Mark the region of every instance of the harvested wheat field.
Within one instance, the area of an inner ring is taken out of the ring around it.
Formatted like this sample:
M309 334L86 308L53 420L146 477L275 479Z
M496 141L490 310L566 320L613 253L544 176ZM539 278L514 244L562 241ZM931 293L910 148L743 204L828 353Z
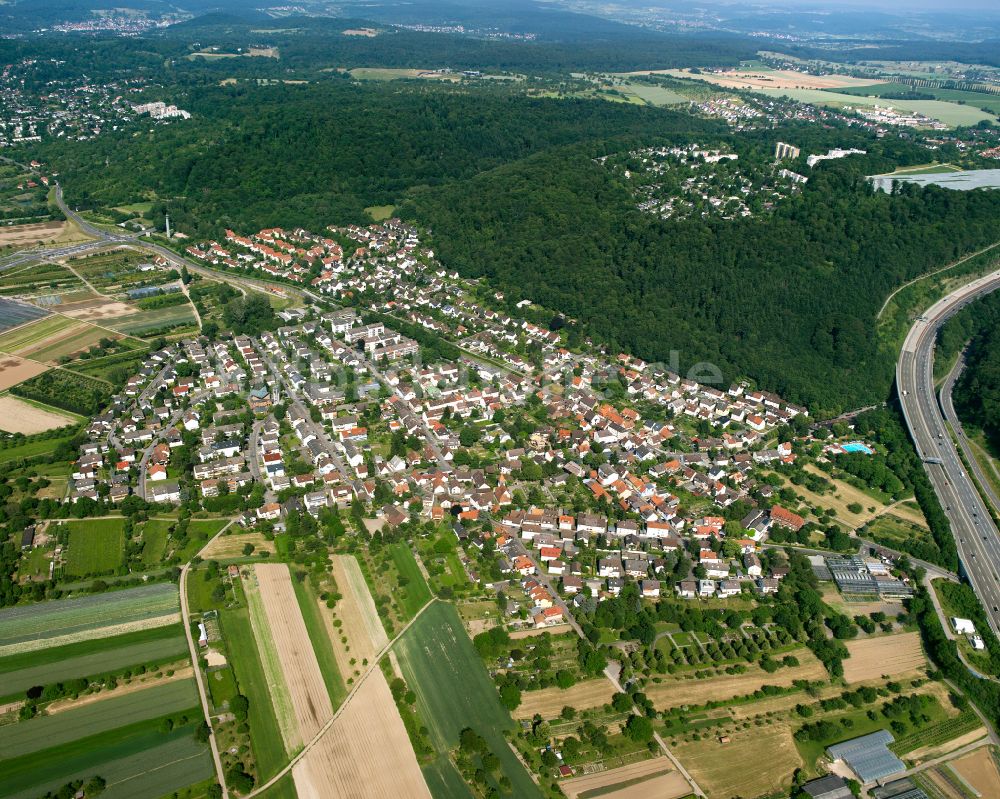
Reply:
M776 89L830 89L873 85L885 82L880 80L855 78L842 75L812 75L790 70L779 70L763 69L743 71L735 70L727 70L723 72L712 72L692 73L684 68L680 70L664 70L664 72L682 77L695 78L710 82L723 87L741 89L769 88Z
M48 367L44 364L26 360L16 356L6 355L0 355L0 390L5 390L46 371Z
M221 559L243 557L243 551L246 544L254 545L254 555L264 551L274 554L275 550L273 541L269 541L260 533L242 533L240 534L225 534L212 541L202 554L205 559Z
M50 410L35 406L14 396L4 394L0 399L0 430L11 433L33 434L65 426L76 421L72 415L62 413L55 409Z
M703 737L701 741L682 742L672 748L674 754L708 796L726 798L735 796L754 797L772 794L789 788L794 770L802 765L791 731L786 725L777 724L771 726L755 727L730 734L728 743L721 743L716 737Z
M364 659L371 659L389 642L367 585L356 559L352 556L334 555L333 560L333 576L342 598L337 603L334 610L335 618L341 621L340 633L333 640L336 659L342 674L348 679ZM341 641L341 637L347 637L346 647ZM356 661L355 666L349 663L353 657Z
M530 719L537 713L547 720L558 716L565 705L581 710L599 707L610 702L616 688L604 676L581 682L567 689L555 687L523 692L521 704L511 713L515 719Z
M582 794L594 795L593 791L608 799L641 799L652 796L662 799L674 799L691 794L690 786L681 774L674 769L667 757L657 757L648 760L609 770L587 774L562 781L559 786L569 799L576 799ZM623 785L618 791L613 788L617 785Z
M971 753L950 762L950 766L968 783L979 792L982 797L1000 797L1000 770L989 746L982 746Z
M344 799L430 799L430 795L408 736L381 670L376 667L343 708L338 718L301 760L295 765L292 772L299 799L323 799L334 796Z
M289 690L295 721L302 741L310 741L333 715L333 710L321 671L306 628L291 581L291 576L286 564L256 564L254 568L266 617L276 648L280 655L283 673Z
M88 321L105 319L139 313L139 308L120 301L99 298L59 306L59 312L64 315Z
M66 222L44 222L22 225L0 227L0 246L16 246L54 241L61 236L66 226Z
M828 676L826 670L810 651L803 648L791 652L799 661L799 667L783 668L770 674L757 667L750 667L745 673L737 675L725 675L701 680L665 679L659 683L650 683L646 688L645 692L658 711L686 705L698 706L708 702L728 699L753 693L764 685L784 687L790 686L795 680L825 680Z
M925 666L926 660L922 650L918 631L845 642L850 655L844 662L844 678L849 683L873 679L883 676L894 676L915 671Z

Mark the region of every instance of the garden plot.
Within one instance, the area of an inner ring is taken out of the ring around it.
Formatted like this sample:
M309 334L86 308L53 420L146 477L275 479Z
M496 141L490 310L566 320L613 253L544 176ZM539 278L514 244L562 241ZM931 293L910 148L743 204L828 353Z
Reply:
M592 773L562 781L559 786L569 799L598 796L608 799L642 799L653 796L659 799L678 799L691 793L690 785L666 757L659 757L621 767Z
M382 799L390 796L396 799L430 799L430 795L408 736L385 678L380 669L375 668L356 692L332 726L293 768L295 787L300 799L324 799L331 796L342 796L354 799Z
M22 652L39 650L93 639L106 638L138 630L175 624L180 620L178 588L169 582L136 588L11 608L0 611L0 657Z
M875 679L884 675L892 677L913 672L926 666L926 659L923 653L918 631L901 634L854 640L845 643L851 657L844 660L844 679L849 683Z

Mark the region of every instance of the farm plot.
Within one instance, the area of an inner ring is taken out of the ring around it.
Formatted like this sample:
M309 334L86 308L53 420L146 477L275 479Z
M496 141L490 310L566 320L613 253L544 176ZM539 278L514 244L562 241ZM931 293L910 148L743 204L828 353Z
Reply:
M289 689L292 708L300 739L304 741L311 740L319 730L333 715L333 709L292 584L288 568L286 564L257 564L253 569L257 577L265 614L275 644L282 657L283 673Z
M184 304L156 309L142 311L121 317L107 319L102 323L125 334L142 335L151 331L188 325L194 325L196 321L193 309L189 304Z
M884 675L891 677L912 672L925 667L927 662L922 650L918 631L894 635L848 641L846 644L850 657L844 660L844 679L849 683L875 679Z
M275 636L276 631L272 630L268 620L261 591L258 585L258 579L255 572L251 570L248 578L243 581L250 621L259 658L266 680L265 684L286 751L296 751L304 742L298 728L290 687L285 675Z
M187 653L186 641L179 628L169 628L159 628L138 634L167 632L170 636L117 645L119 639L105 639L107 649L73 657L65 650L72 650L72 646L49 650L44 654L53 653L59 654L60 659L6 672L0 660L0 671L3 675L0 690L5 696L22 692L33 686L46 685L72 678L96 676L136 665L163 662L182 657ZM120 636L127 642L131 636Z
M0 395L0 430L13 433L33 434L59 428L76 422L80 418L56 409L49 409L10 395Z
M597 796L609 799L640 799L654 795L660 799L678 799L691 793L690 785L666 757L658 757L629 765L572 778L558 783L568 799Z
M703 737L701 741L683 742L672 748L673 752L709 797L728 797L738 795L752 797L771 794L783 789L787 792L794 770L803 765L788 726L776 724L772 726L756 727L731 734L729 743L721 743L717 738Z
M31 755L0 763L0 773L5 799L34 799L48 791L54 791L71 780L85 780L97 773L108 782L102 797L114 799L155 799L212 776L214 770L207 747L194 740L192 726L177 727L169 733L162 733L154 721L120 731L114 731L68 744L47 749ZM46 763L46 769L38 769L38 762Z
M745 89L771 88L776 89L831 89L878 84L885 82L877 79L865 79L839 75L811 75L796 71L762 68L750 70L729 70L721 72L693 73L685 69L662 70L677 77L692 78L709 82L728 88Z
M530 719L537 713L547 720L557 716L565 706L573 707L579 711L599 707L610 702L615 690L611 682L603 677L577 683L566 690L555 687L523 692L520 706L512 713L516 719Z
M950 766L970 785L983 797L1000 796L1000 768L995 757L988 746L981 746L973 752L951 762Z
M5 390L47 371L48 367L43 364L9 355L0 355L0 391Z
M511 782L511 795L526 799L540 799L541 793L519 760L510 749L502 731L513 728L511 717L500 703L496 690L465 630L453 605L437 602L428 607L396 644L394 649L407 684L417 695L418 715L427 727L430 740L439 754L444 754L457 745L460 731L469 726L485 739L492 753L498 757L503 773Z
M39 716L17 724L0 727L0 747L5 759L14 758L120 727L197 707L198 701L194 679L164 683L147 689L90 703L82 707L49 716Z
M138 308L125 302L101 297L93 297L88 299L62 305L58 308L61 314L86 321L95 321L102 322L106 319L137 312Z
M234 533L221 536L213 541L202 553L203 558L207 560L213 559L220 560L245 557L244 548L248 543L254 547L254 555L260 552L268 552L273 555L275 551L274 542L268 540L260 533Z
M408 736L384 676L377 667L369 675L332 726L293 768L295 786L299 799L323 799L329 796L349 796L355 799L378 799L389 796L405 799L430 799L430 795Z
M62 358L72 356L89 349L103 339L115 340L120 337L117 334L84 322L79 322L60 329L44 338L17 350L16 354L37 361L55 364Z
M67 226L67 222L57 221L12 226L0 228L0 246L21 246L33 244L52 242L60 238Z
M83 287L83 283L66 268L57 264L30 262L28 264L11 269L0 274L0 294L35 294L50 293L55 290L64 291Z
M341 630L348 643L349 650L343 645L335 646L338 667L343 675L351 675L355 667L350 662L352 657L359 663L365 659L371 660L389 641L382 625L375 605L356 559L352 556L334 555L333 559L333 575L342 597L335 609L336 618L342 622Z
M64 570L66 575L81 577L112 572L122 564L124 555L124 519L112 518L70 522L64 522L69 528L68 540Z
M46 315L46 316L14 328L0 335L0 351L16 354L23 350L32 348L71 327L76 323L72 320L60 315Z
M95 639L107 638L139 630L176 624L180 619L178 590L174 584L162 583L138 588L11 608L0 611L0 657Z
M400 576L399 599L407 618L412 618L431 598L431 593L408 544L400 542L389 546L392 559Z
M711 701L718 701L753 693L764 685L787 687L797 680L825 680L828 676L826 670L810 651L803 648L789 652L799 660L800 666L782 669L770 674L757 667L750 667L745 673L737 675L726 675L700 680L664 679L659 683L649 684L645 692L658 711L688 705L698 706Z

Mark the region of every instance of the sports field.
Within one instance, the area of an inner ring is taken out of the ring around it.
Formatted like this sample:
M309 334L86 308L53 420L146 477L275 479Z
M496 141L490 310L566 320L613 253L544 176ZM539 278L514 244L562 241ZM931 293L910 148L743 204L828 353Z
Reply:
M102 574L112 572L122 564L124 553L124 519L114 518L67 522L62 523L69 527L69 537L65 557L65 575L79 577Z
M457 745L460 731L469 726L486 740L491 750L500 760L503 773L511 781L513 797L541 797L541 793L508 745L502 731L514 728L509 713L501 706L496 690L464 629L454 606L437 601L427 609L394 646L406 682L417 695L418 714L428 729L430 740L440 755Z
M0 658L70 644L121 635L139 630L176 624L180 617L177 585L169 583L159 583L147 586L0 610Z

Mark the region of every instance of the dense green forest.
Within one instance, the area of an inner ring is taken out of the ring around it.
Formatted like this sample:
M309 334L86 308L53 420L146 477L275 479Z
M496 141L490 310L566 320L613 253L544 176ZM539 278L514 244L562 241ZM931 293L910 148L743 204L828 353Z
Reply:
M972 423L983 430L994 452L1000 452L1000 327L993 324L973 339L968 352L966 367L956 385L954 395L956 409L962 420Z
M577 318L595 337L652 361L673 362L673 350L682 369L706 360L719 366L726 380L745 375L822 415L887 397L891 386L896 353L881 346L874 329L875 314L892 287L1000 237L1000 194L926 189L890 196L872 192L863 175L874 165L867 159L847 159L817 168L803 191L767 216L731 221L712 219L665 222L635 211L628 193L578 149L545 154L422 194L404 211L433 228L438 252L447 264L470 276L484 275L513 290L512 302L526 297Z
M113 206L152 194L169 200L169 210L177 228L195 236L215 235L225 228L254 229L279 224L324 228L327 224L365 221L364 207L398 202L409 189L467 177L546 149L584 141L674 135L681 139L699 136L721 137L726 129L719 123L660 109L578 100L535 99L486 90L331 83L306 86L267 86L193 87L171 98L193 113L193 120L138 132L127 130L87 142L56 141L34 151L59 170L70 201L81 206Z

